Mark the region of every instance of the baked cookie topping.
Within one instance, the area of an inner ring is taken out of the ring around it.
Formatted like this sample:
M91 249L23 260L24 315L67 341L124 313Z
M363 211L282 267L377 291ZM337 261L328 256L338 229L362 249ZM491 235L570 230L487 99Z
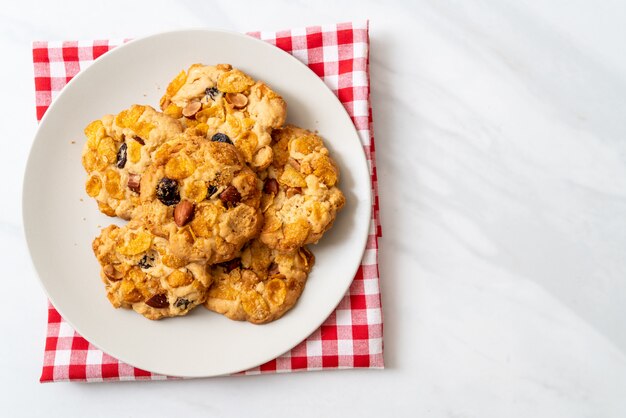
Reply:
M269 247L282 251L292 251L306 244L316 243L332 225L337 213L345 203L345 197L337 186L339 172L321 138L312 132L293 126L288 126L274 131L272 144L273 152L273 162L265 174L263 201L261 206L266 219L259 239Z
M302 293L309 273L314 263L314 256L305 246L285 254L271 249L258 240L254 240L242 250L239 257L230 261L212 266L210 270L214 283L209 290L207 299L204 305L207 309L220 313L233 320L244 320L257 324L262 324L278 319L294 306Z
M207 288L211 285L211 277L208 273L205 262L188 263L172 254L166 239L155 236L146 229L132 223L123 227L112 225L103 229L98 237L93 241L92 248L101 267L101 277L105 285L108 299L114 307L131 309L150 319L160 319L166 317L185 315L192 309L205 301Z
M90 123L85 129L87 140L82 153L82 163L88 175L85 187L87 194L95 199L101 212L109 216L117 216L124 219L130 219L133 210L139 203L139 178L151 161L151 153L164 142L183 131L180 122L155 110L149 106L134 105L115 116L107 115Z
M87 140L82 152L82 164L87 172L86 193L98 202L99 210L109 216L130 220L123 228L113 225L104 228L92 244L109 300L114 307L131 309L150 319L185 315L198 304L232 319L262 324L279 319L298 302L314 262L314 256L305 245L316 243L331 226L346 200L338 187L339 171L321 137L315 133L292 125L284 126L287 107L283 98L262 82L228 64L209 65L195 64L171 80L160 102L162 113L149 106L134 105L116 115L107 115L90 123L85 129Z
M212 138L219 133L221 140L233 143L242 155L246 163L256 171L266 168L272 161L270 142L272 130L281 127L284 123L286 115L286 105L283 98L261 81L256 81L245 73L227 64L213 66L194 64L186 71L182 71L169 85L160 102L161 108L166 114L179 119L187 130L194 134Z
M262 216L259 209L261 194L261 184L256 175L246 166L233 145L184 134L160 146L153 154L153 163L141 178L141 203L132 218L143 224L154 234L168 239L174 255L189 261L205 261L210 264L230 260L245 243L258 234L262 224Z

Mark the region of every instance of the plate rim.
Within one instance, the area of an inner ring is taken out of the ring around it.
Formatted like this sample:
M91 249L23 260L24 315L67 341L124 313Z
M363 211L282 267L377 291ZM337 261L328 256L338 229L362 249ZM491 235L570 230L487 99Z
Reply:
M264 40L242 33L229 30L209 28L190 28L164 31L154 33L127 41L106 52L96 59L86 68L80 71L64 86L51 102L38 124L29 149L22 185L21 213L22 219L22 229L27 245L30 265L35 272L39 284L45 293L49 303L57 310L64 320L83 338L102 351L131 366L141 368L152 373L174 377L193 378L210 377L242 372L261 365L281 356L305 340L321 326L335 310L348 291L360 266L367 244L372 217L372 193L371 176L365 152L359 133L352 119L341 101L328 85L303 62L291 54ZM331 310L318 321L313 321L317 324L310 330L302 340L297 341L279 353L270 355L262 361L256 360L248 362L238 370L221 373L174 373L156 368L147 369L128 360L123 353L111 353L105 350L85 336L91 334L88 330L84 334L82 327L78 326L64 314L64 309L56 305L40 273L40 269L33 258L33 248L36 237L27 222L30 216L28 204L31 199L28 189L35 169L33 159L33 150L43 141L42 134L49 118L55 111L57 103L67 93L69 88L79 80L95 65L102 65L101 62L129 47L154 38L195 33L200 32L212 36L216 34L237 37L253 43L258 47L274 50L299 65L315 76L316 82L334 100L338 102L343 112L342 117L348 118L361 152L359 154L359 163L367 174L368 193L364 196L358 196L359 205L365 205L365 212L363 216L367 215L367 227L363 229L363 233L358 241L359 253L361 257L351 270L352 280L348 281L345 290L337 300L333 302Z

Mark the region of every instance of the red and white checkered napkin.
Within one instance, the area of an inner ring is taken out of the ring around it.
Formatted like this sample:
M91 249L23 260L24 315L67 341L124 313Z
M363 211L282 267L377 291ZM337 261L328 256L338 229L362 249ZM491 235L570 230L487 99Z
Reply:
M241 374L251 374L360 367L383 368L382 316L378 266L378 239L381 235L378 213L377 179L372 129L372 116L369 98L368 22L309 27L276 32L255 32L248 34L273 44L290 53L310 67L337 95L349 113L358 131L370 169L374 202L367 246L360 266L348 292L336 309L318 330L290 351L271 361ZM161 380L168 377L144 371L123 363L103 352L76 333L50 304L44 362L41 381ZM98 57L123 42L124 41L34 42L33 46L37 115L39 121L53 99L72 77L87 67Z

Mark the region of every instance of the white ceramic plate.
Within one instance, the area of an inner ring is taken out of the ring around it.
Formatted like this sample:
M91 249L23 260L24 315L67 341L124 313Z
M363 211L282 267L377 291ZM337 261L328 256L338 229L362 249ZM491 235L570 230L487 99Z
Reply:
M23 199L24 227L33 263L50 300L60 313L81 335L104 351L131 365L153 372L176 376L194 377L211 376L242 371L270 360L289 350L310 335L331 313L348 289L361 259L368 232L371 201L369 175L363 150L354 126L339 100L311 70L290 55L266 43L241 34L209 30L187 30L159 34L130 42L104 55L69 83L51 106L42 120L31 150L25 175ZM232 321L199 307L187 316L152 322L131 311L112 308L105 296L104 287L99 277L99 267L91 249L91 243L101 227L122 221L106 217L98 211L95 202L84 193L85 174L81 165L81 152L84 141L83 129L91 121L107 113L116 113L134 103L149 104L156 108L167 84L179 71L196 62L208 64L229 63L266 82L282 95L288 104L288 122L320 132L342 171L340 185L348 200L334 226L313 249L317 261L299 303L280 320L261 326Z

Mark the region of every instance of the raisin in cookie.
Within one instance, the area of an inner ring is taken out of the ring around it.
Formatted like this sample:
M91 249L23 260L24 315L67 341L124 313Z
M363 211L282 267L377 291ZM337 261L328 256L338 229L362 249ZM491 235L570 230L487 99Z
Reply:
M187 263L171 254L167 240L153 235L145 228L133 221L125 227L110 226L102 230L100 236L93 241L93 250L102 267L101 276L105 284L108 298L114 307L132 309L149 319L160 319L166 317L185 315L192 309L205 301L211 279L205 263Z
M83 150L82 163L88 174L86 185L86 193L97 200L100 211L109 216L118 216L124 219L129 219L133 209L139 204L139 178L150 162L150 155L153 150L167 140L183 131L180 122L147 106L134 105L115 116L107 115L90 123L85 129L87 140Z
M309 273L314 263L314 256L305 246L285 254L271 249L258 240L254 240L242 250L240 257L224 263L214 265L210 268L213 284L209 289L208 297L204 305L207 309L220 313L233 320L244 320L257 324L261 324L273 321L279 318L294 306L302 293Z
M262 82L256 81L246 74L226 64L212 66L194 64L186 71L182 71L169 85L165 94L160 101L161 108L165 113L181 120L184 126L194 134L213 138L216 133L221 140L234 143L248 164L256 171L266 168L272 160L270 144L272 129L281 127L284 123L286 115L286 105L283 99Z
M259 209L261 190L260 180L245 164L232 144L213 142L203 138L183 134L173 140L165 143L153 153L153 163L143 175L141 181L141 204L132 217L145 225L155 234L168 238L173 254L189 261L205 260L210 264L232 259L244 244L259 233L262 223L262 216Z
M332 225L337 213L345 203L344 195L337 187L339 172L327 149L319 136L307 130L287 125L284 129L274 131L272 144L274 160L266 172L262 205L265 220L260 237L261 241L271 248L283 251L292 251L306 244L317 242Z

